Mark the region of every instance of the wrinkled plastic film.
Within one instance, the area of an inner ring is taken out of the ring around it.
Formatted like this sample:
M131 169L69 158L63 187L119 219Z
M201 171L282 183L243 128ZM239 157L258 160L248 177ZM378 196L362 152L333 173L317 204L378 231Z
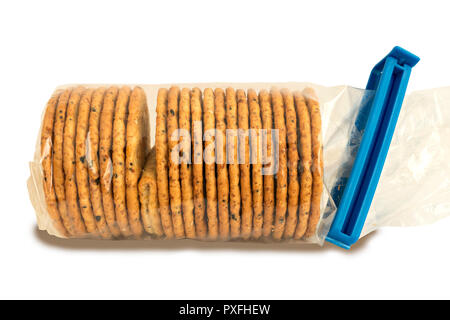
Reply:
M403 105L385 164L362 234L364 235L382 226L415 226L429 224L446 217L450 215L450 153L450 87L413 92L406 97Z

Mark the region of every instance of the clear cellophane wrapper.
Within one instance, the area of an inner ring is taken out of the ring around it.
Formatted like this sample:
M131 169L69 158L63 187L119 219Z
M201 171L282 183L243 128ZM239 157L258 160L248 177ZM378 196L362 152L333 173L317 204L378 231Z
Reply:
M55 89L53 121L49 121L48 104L44 111L34 159L30 164L31 177L28 181L29 195L35 209L39 228L54 236L68 238L125 239L131 238L148 239L190 238L209 241L310 242L322 244L334 218L336 207L330 192L338 181L349 176L362 133L355 130L355 122L358 112L370 103L371 92L346 86L326 87L308 83L208 83L202 84L134 85L67 85ZM194 148L195 140L193 113L197 107L203 158L199 161L195 159ZM194 190L194 170L203 178L203 206L199 209L194 197L200 194ZM158 109L160 121L164 121L167 145L157 145ZM235 139L238 163L229 160L229 139ZM182 132L173 136L173 125L189 126L187 132L192 135L186 139ZM226 164L208 160L206 149L216 158L223 150ZM66 107L60 105L61 98L68 88L73 88L67 96ZM167 165L161 167L161 148L166 150ZM171 165L171 154L177 154L179 163ZM160 189L160 177L165 175L168 183ZM137 160L134 168L129 167L128 157ZM238 130L235 138L227 132L232 127ZM123 144L122 153L114 148L118 142ZM308 231L300 232L300 223L306 224ZM268 154L266 138L273 143ZM317 220L313 226L308 226L308 218ZM166 112L161 118L161 107L156 104L164 105ZM214 129L215 137L208 136L208 129ZM122 189L114 185L120 176ZM314 199L319 189L320 193L314 210ZM56 226L55 217L59 213L61 222ZM116 155L123 155L124 163L118 161ZM194 101L195 92L199 92L199 101ZM219 132L225 132L224 139L219 139ZM176 143L169 141L169 135L175 137ZM79 231L72 226L77 223L81 224ZM64 119L59 119L61 109L65 114ZM92 185L98 183L96 196ZM267 121L267 114L272 114L271 123ZM224 193L223 178L228 183ZM54 190L53 198L48 196L49 191ZM273 204L267 201L271 192ZM223 120L217 112L221 107ZM60 198L55 190L59 184ZM230 112L237 116L234 123ZM381 206L375 201L375 211ZM120 218L127 227L118 224ZM166 97L159 96L165 89ZM311 176L308 184L306 171ZM192 190L185 194L186 186ZM239 197L232 193L238 189Z

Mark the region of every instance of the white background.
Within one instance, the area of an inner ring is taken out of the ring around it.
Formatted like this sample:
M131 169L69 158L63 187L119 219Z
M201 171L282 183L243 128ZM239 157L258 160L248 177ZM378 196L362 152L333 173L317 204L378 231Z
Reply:
M443 1L262 1L86 1L3 1L0 5L0 89L1 95L0 226L0 298L256 298L450 298L450 267L448 251L450 223L448 219L427 227L382 229L363 239L349 252L327 245L323 247L293 247L254 245L225 245L180 243L63 241L54 239L36 230L35 215L27 194L28 161L32 159L42 110L54 87L66 83L107 83L234 82L266 82L307 81L327 85L347 84L364 88L372 66L395 45L401 45L422 57L411 78L409 91L450 85L449 1Z

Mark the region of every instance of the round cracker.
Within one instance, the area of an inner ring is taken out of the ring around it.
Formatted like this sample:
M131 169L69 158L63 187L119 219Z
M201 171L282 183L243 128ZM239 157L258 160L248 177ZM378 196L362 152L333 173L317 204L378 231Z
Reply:
M313 181L311 170L312 155L311 138L311 125L309 112L304 98L301 92L298 91L294 93L295 103L298 119L298 124L300 139L300 154L301 158L300 173L300 194L299 215L294 237L296 239L301 239L304 235L307 229L310 212L312 189L312 179Z
M141 177L138 185L141 208L142 221L146 232L151 235L159 238L164 235L164 233L159 212L157 190L156 165L156 149L152 148L148 157Z
M64 129L67 106L72 90L72 88L68 88L63 92L59 98L56 110L53 137L53 142L54 152L52 164L53 174L53 180L59 211L64 225L70 236L74 236L77 234L71 218L68 212L64 184L65 181L63 165L63 143Z
M89 186L88 171L86 157L86 141L89 121L90 107L93 91L93 89L88 89L83 94L80 101L78 113L75 142L76 164L75 168L76 172L76 179L79 201L81 212L87 232L92 235L97 235L97 227L91 204ZM110 238L111 234L107 228L102 228L100 235L105 238Z
M181 200L181 188L179 178L179 152L178 145L179 141L178 126L178 115L179 89L178 87L171 87L168 94L168 107L167 126L167 130L169 153L169 186L170 206L172 215L172 219L175 236L178 240L185 237L184 224L182 215Z
M259 102L261 107L262 125L263 131L265 135L264 138L266 146L263 150L263 158L264 168L268 170L275 165L274 150L272 146L272 139L273 119L270 94L265 90L261 90L259 94ZM275 206L275 192L274 175L270 173L264 175L264 201L263 234L264 237L269 237L273 230L273 226Z
M193 183L194 207L196 230L197 237L201 239L205 238L207 234L207 228L205 218L204 184L203 183L203 145L202 122L202 96L201 92L197 87L191 90L191 107L192 135L191 133L192 141L192 156L193 163L192 167L193 173Z
M288 212L286 220L286 224L283 237L287 239L292 238L296 229L298 208L299 194L298 169L298 162L299 158L297 146L298 142L297 137L297 119L293 96L289 90L283 88L282 94L285 107L286 125L288 152Z
M217 196L218 204L219 226L219 235L222 240L228 240L230 232L229 211L229 184L226 157L226 121L225 96L224 91L218 87L214 93L215 114L216 126L216 136L215 140L216 144L216 156L217 178Z
M204 91L203 106L203 116L205 147L205 179L207 204L208 230L208 236L210 240L215 240L218 236L217 200L216 172L215 171L215 127L214 104L214 91L210 88L206 88Z
M323 154L322 143L321 122L320 107L318 99L314 89L310 88L306 88L303 92L311 118L311 131L312 153L312 173L313 179L312 190L310 215L307 229L304 236L306 238L312 237L316 232L317 226L320 219L320 207L323 188Z
M120 231L113 221L108 221L108 216L106 216L103 207L102 195L100 183L100 168L98 151L100 142L100 120L106 88L100 87L95 90L92 97L89 118L89 129L87 139L87 143L86 158L88 167L89 181L90 196L93 212L96 219L97 225L100 225L100 228L104 228L104 219L110 231L114 237L120 237Z
M239 138L239 154L240 162L239 160L241 194L242 208L242 212L241 216L242 220L241 227L241 235L243 239L247 239L251 236L253 212L252 207L252 195L250 171L250 156L249 133L249 110L246 95L244 90L237 90L238 112Z
M83 87L77 87L72 92L67 107L63 138L63 166L65 178L64 185L68 212L74 227L76 236L82 236L86 235L86 230L80 211L78 199L75 171L75 146L76 126L78 114L78 110L81 96L85 90Z
M192 184L192 167L190 163L191 159L190 118L191 120L190 110L190 90L186 88L183 88L180 93L179 112L180 143L181 147L180 154L181 159L180 168L180 173L182 202L183 218L187 238L195 239L196 237L194 218L194 208Z
M251 153L252 157L251 161L252 165L252 189L253 211L253 227L252 236L254 239L258 239L262 236L263 214L263 187L262 164L262 152L261 135L260 135L262 127L260 107L258 100L258 96L255 90L251 89L248 92L248 101L250 113L250 129L251 127L250 137Z
M129 112L127 121L126 160L126 194L128 218L132 233L138 238L143 234L143 228L140 219L140 207L138 191L138 181L144 167L146 159L150 151L150 130L148 108L145 92L139 87L135 87L130 95L129 108Z
M241 222L240 209L241 200L239 182L238 145L238 128L236 94L234 88L226 88L226 111L227 131L227 135L226 139L227 143L227 155L229 179L230 205L229 209L230 215L230 235L234 240L240 236L240 226Z
M106 90L103 100L103 104L100 115L99 130L99 154L98 152L100 169L100 184L102 197L103 209L107 224L110 228L117 228L113 198L112 181L113 171L111 155L112 155L112 132L114 112L115 104L118 93L118 88L114 86Z
M53 180L52 157L53 159L53 133L56 109L61 92L57 92L52 95L47 104L42 124L40 143L40 150L41 154L40 157L43 173L43 187L47 210L53 226L60 236L67 237L70 235L64 226L58 207Z
M166 123L167 119L167 108L168 90L163 88L158 90L156 112L157 112L156 123L156 135L155 139L156 159L157 184L158 196L162 224L166 238L170 239L174 237L173 227L170 210L169 190L168 183L168 156L167 133L167 127Z
M287 205L287 159L286 152L287 154L286 137L286 128L284 112L283 98L279 90L274 87L271 91L273 109L274 121L274 127L278 132L278 167L276 185L276 197L275 220L274 230L272 235L275 240L280 240L283 234L285 226L285 220Z
M122 86L119 90L115 108L113 124L112 165L113 163L113 199L115 207L115 213L118 225L123 235L127 237L131 235L131 231L129 227L126 200L126 181L125 183L126 169L125 165L126 157L125 151L126 145L126 136L128 112L128 107L131 90L128 86Z

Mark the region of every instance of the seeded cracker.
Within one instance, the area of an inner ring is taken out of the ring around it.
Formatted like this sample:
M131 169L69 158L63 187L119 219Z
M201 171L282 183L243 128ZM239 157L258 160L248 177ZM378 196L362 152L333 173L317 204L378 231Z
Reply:
M190 163L191 157L190 122L191 117L190 112L190 90L186 88L182 88L180 95L179 118L179 127L186 136L180 135L180 143L182 147L180 151L180 156L182 159L180 166L181 189L183 217L186 235L187 238L195 239L196 237L194 218L194 208L192 184L192 167Z
M94 215L96 217L96 223L101 223L101 220L105 220L112 234L116 237L120 236L120 230L113 224L115 220L108 221L103 209L101 188L100 185L100 168L98 154L100 134L99 136L100 121L100 117L103 106L103 101L106 89L102 87L95 89L95 90L92 96L89 119L89 128L86 143L87 144L86 151L86 159L88 167L89 180L90 198Z
M300 195L299 216L294 238L297 239L301 239L305 233L307 228L310 212L312 188L312 183L311 164L312 160L311 147L311 125L309 112L304 98L301 92L295 92L294 96L298 119L298 123L300 139L300 154L301 158L300 175Z
M229 214L229 186L227 165L226 158L226 112L224 98L225 98L224 91L219 88L214 91L215 101L216 134L216 156L217 178L218 205L219 219L219 235L222 240L228 240L230 231Z
M138 182L145 164L145 161L150 151L150 129L148 109L146 96L142 88L136 86L130 95L129 108L129 112L127 121L126 160L126 193L128 217L131 230L136 238L140 238L143 232L143 228L140 217L140 208L138 186Z
M74 225L67 208L66 196L65 195L63 161L63 139L67 105L73 88L69 88L64 91L59 98L56 110L54 129L53 136L54 148L53 163L52 167L53 171L53 181L58 204L58 209L62 219L62 221L70 236L76 236L77 234Z
M320 218L320 205L323 186L323 158L321 126L321 121L320 108L317 96L315 92L312 88L307 88L303 91L303 95L306 101L311 119L311 130L312 152L312 173L313 179L310 216L307 229L304 236L307 238L311 237L315 234L318 222Z
M250 121L251 135L250 139L252 166L252 188L253 210L253 226L252 237L256 239L260 238L262 233L263 217L263 187L262 164L262 148L260 132L262 128L260 106L258 101L258 97L255 90L249 88L248 93L248 102L250 110Z
M99 232L101 237L107 239L111 238L111 234L104 219L100 216L96 222L93 212L90 197L88 170L86 156L86 141L88 129L92 95L94 90L92 89L87 89L82 96L79 107L76 134L76 177L80 207L82 216L88 233L95 235Z
M204 90L204 102L203 115L205 135L204 133L205 141L205 176L206 186L207 206L208 228L208 233L209 239L213 240L217 239L218 235L217 201L217 188L216 183L215 160L215 130L214 101L214 94L212 89L208 88Z
M289 179L288 186L288 212L284 234L284 238L289 239L293 237L297 222L297 218L299 195L298 168L298 164L299 156L297 146L298 143L297 138L297 119L293 96L288 89L284 89L282 92L285 108L286 122L288 153L288 175Z
M230 234L232 239L237 239L240 235L240 226L241 222L240 209L241 199L239 183L238 144L238 136L237 131L238 127L236 94L234 88L226 88L226 112L227 128L229 135L227 138L228 161L230 193Z
M274 150L272 146L272 138L273 120L270 94L265 90L261 90L259 94L259 102L261 107L262 121L262 126L266 135L265 139L267 144L266 148L263 148L263 158L265 165L263 166L267 169L274 165L275 160L274 157ZM263 236L268 238L271 234L273 229L273 225L275 205L275 197L274 174L264 174L264 209Z
M271 91L274 119L274 126L278 131L278 160L278 168L276 184L276 199L275 220L275 224L273 234L273 238L276 240L280 240L284 232L286 215L287 203L287 158L286 154L287 150L286 143L286 126L285 121L283 99L279 90L274 88Z
M100 136L99 145L100 183L102 196L104 213L109 227L112 228L117 228L117 222L115 216L115 212L113 198L112 182L113 168L111 154L112 156L112 133L114 110L118 92L118 88L114 86L106 90L103 101L103 106L100 113L99 138Z
M73 223L77 237L86 235L86 229L80 213L75 173L75 140L76 124L78 113L78 109L81 96L85 90L83 87L78 87L72 91L67 107L65 123L64 127L63 144L63 166L65 178L64 185L65 189L68 213Z
M238 110L239 139L239 150L240 164L239 166L240 172L242 211L241 237L246 240L251 236L253 215L252 208L252 198L250 170L250 156L249 133L248 131L249 127L249 110L246 96L244 90L237 90Z
M193 140L192 142L193 180L194 204L196 232L198 238L202 239L206 238L207 232L207 228L205 218L204 183L203 185L203 153L202 106L201 92L197 87L191 90L191 110L192 132L191 136Z
M179 141L179 136L177 132L178 128L178 113L179 87L171 87L169 91L168 98L167 134L168 138L169 154L169 187L170 205L175 236L178 240L185 237L184 224L182 215L181 200L181 189L179 177L179 151L177 148Z
M47 204L47 210L53 226L60 235L67 238L69 235L63 224L61 216L59 211L54 187L52 169L53 145L53 130L55 119L55 113L61 91L53 94L47 104L42 126L41 133L40 147L41 153L41 161L43 173L43 186L46 204Z
M139 181L139 198L141 205L141 211L144 228L147 233L158 238L162 237L164 233L161 223L161 218L159 213L157 191L156 166L156 149L153 147L148 157L141 177Z
M126 137L128 113L128 107L131 90L129 86L122 86L119 90L115 108L113 123L112 152L113 177L112 181L113 187L113 199L115 207L115 213L118 226L123 235L127 237L131 235L131 231L128 221L128 217L126 201L126 183L125 179L126 173L126 168L125 164L126 160Z
M166 125L167 117L167 103L168 93L167 89L159 89L158 93L156 110L157 114L156 123L156 142L155 146L156 150L156 164L157 182L158 198L163 229L167 239L172 239L174 236L170 207L169 198L168 173L168 156L167 133Z

